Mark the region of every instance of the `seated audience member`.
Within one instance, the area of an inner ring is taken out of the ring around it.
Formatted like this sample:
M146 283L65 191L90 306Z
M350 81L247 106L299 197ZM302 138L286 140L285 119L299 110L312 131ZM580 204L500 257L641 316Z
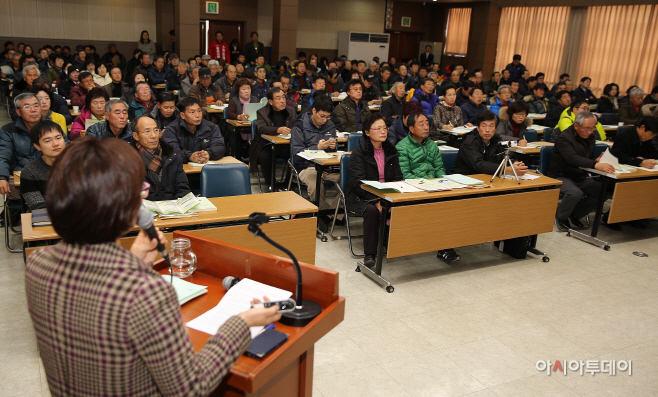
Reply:
M368 105L366 101L362 100L362 96L364 87L362 80L353 79L347 83L347 92L348 96L333 110L335 115L340 122L342 131L349 132L356 132L361 130L363 120L366 114L370 113Z
M14 106L19 117L14 121L3 126L0 130L0 195L7 195L9 199L20 199L20 195L14 184L14 179L13 172L22 170L28 163L39 157L40 153L31 143L30 132L35 125L42 119L41 112L41 106L37 97L31 93L23 93L13 98Z
M486 174L493 175L498 168L503 158L498 155L502 153L498 145L501 140L500 136L496 132L497 118L493 112L486 111L477 116L476 122L476 128L465 136L464 140L459 149L458 156L450 173L467 175L478 174ZM524 175L527 169L523 162L514 162L513 166L519 176ZM508 166L505 173L513 174L512 168Z
M566 87L565 81L570 78L569 74L564 73L560 75L559 80L556 84L554 84L552 88L548 91L546 96L550 98L551 98L558 92L565 89L565 88L560 88L559 85L561 83L565 84L565 87Z
M365 266L374 267L377 248L380 216L382 209L379 198L373 194L361 189L362 181L370 181L389 182L400 181L404 179L399 161L400 157L398 152L394 145L387 140L387 129L382 116L375 112L365 118L363 125L363 135L360 139L357 147L353 149L348 164L350 178L345 192L347 210L363 215Z
M147 53L142 52L140 55L139 60L140 61L139 65L135 67L134 72L142 73L142 74L148 78L150 69L154 68L154 67L151 63L151 56Z
M301 100L301 94L295 91L291 92L290 90L290 85L291 77L286 73L281 75L279 79L281 83L281 87L286 95L286 104L291 107L296 108Z
M85 105L86 100L86 96L91 89L96 88L100 88L100 86L94 82L92 74L86 71L80 73L79 78L79 84L75 86L71 90L71 105L81 107Z
M514 79L512 79L510 83L510 96L512 101L514 102L523 100L523 96L520 92L520 85L518 80Z
M380 92L384 95L391 95L392 88L395 82L392 76L391 69L388 67L381 67L379 79L375 83L375 84Z
M466 80L462 85L456 92L456 105L461 107L461 106L469 101L470 91L475 87L475 83L470 80Z
M448 85L444 87L444 98L434 109L433 125L430 132L430 138L433 140L446 139L452 136L440 130L446 130L450 131L455 127L459 127L464 125L464 122L461 108L456 105L456 90L454 86Z
M260 100L267 96L267 92L269 91L270 87L269 82L268 84L266 74L267 70L264 66L255 66L255 80L253 84L253 88L252 90L254 95Z
M501 140L506 141L518 141L518 146L525 146L528 144L524 134L528 127L533 124L533 120L526 117L529 110L528 104L523 101L517 101L508 106L505 110L500 112L499 119L496 129L496 134L500 136Z
M548 103L549 105L549 112L553 109L560 106L557 101L558 99L556 94L562 91L566 91L566 83L564 82L559 82L553 87L557 89L557 91L553 92L551 97L550 98ZM570 95L570 99L569 104L571 101L571 97ZM546 124L549 125L551 124Z
M296 73L291 76L292 80L291 81L291 90L298 91L302 89L311 89L313 80L311 76L306 73L306 65L303 61L299 61L296 66Z
M407 124L408 117L412 114L418 113L422 113L422 105L416 101L409 101L403 103L400 117L396 118L392 125L388 131L388 139L394 146L408 135L409 131Z
M35 125L30 132L30 138L35 149L43 155L37 158L26 165L21 172L21 180L20 193L31 212L32 211L46 207L45 197L46 195L46 187L49 170L57 157L65 147L66 144L63 132L58 124L48 120L43 120Z
M274 136L279 134L284 135L289 135L297 116L296 108L286 105L286 99L285 92L280 88L276 87L269 90L267 94L268 104L257 111L257 127L255 135L250 148L249 164L252 171L256 170L257 164L261 164L261 169L267 185L271 185L272 159L272 151L268 149L263 150L267 143L266 139L261 139L261 136L266 135ZM287 145L275 145L275 158L290 159L290 147Z
M543 119L543 124L548 127L555 126L559 121L563 112L571 106L571 96L569 92L565 90L557 92L549 102L549 106L551 101L556 100L556 106L551 107L544 120Z
M466 126L472 127L475 126L477 116L482 112L487 111L487 107L483 102L485 99L484 93L480 87L475 87L470 91L468 103L467 102L460 106L463 120Z
M23 79L14 85L12 91L11 96L16 97L22 93L27 92L33 88L33 83L36 79L40 77L41 73L37 65L27 65L23 67L22 73Z
M405 87L403 83L399 82L395 82L390 89L391 97L382 102L381 109L381 115L384 120L388 126L392 125L394 120L394 116L400 116L402 113L402 108L405 101Z
M650 95L646 96L643 101L643 105L650 104L658 104L658 86L654 86L652 90Z
M96 65L92 59L87 59L84 63L82 68L92 74L92 76L94 76L96 71Z
M176 107L176 97L172 92L166 91L158 93L156 105L149 114L156 121L158 128L162 131L180 115Z
M41 113L42 119L52 121L59 125L62 131L68 131L67 128L66 121L63 115L57 113L52 110L53 99L53 95L50 91L40 87L35 87L31 92L35 94L40 103L41 107Z
M173 70L170 70L167 79L167 90L172 91L172 92L178 90L179 92L182 88L181 83L187 76L188 65L186 61L180 60L177 65Z
M545 83L545 74L541 72L539 73L537 73L535 77L537 82L536 85L543 86L545 91L549 90L548 89L547 85Z
M544 92L546 92L545 84L543 85L537 84L537 80L536 77L532 76L527 80L526 90L521 92L523 96L533 95L534 91L534 88L538 86L539 87L544 88Z
M302 112L311 112L313 101L315 97L315 93L321 91L326 94L326 81L324 77L320 76L315 76L312 86L311 93L302 95L301 100L301 108Z
M154 120L148 115L142 115L132 120L131 125L133 141L131 145L137 150L145 165L145 180L150 186L146 199L154 201L173 200L180 198L191 192L186 174L183 168L183 157L179 151L161 139L161 131Z
M461 72L459 70L455 69L450 74L450 78L443 81L442 85L441 86L441 91L444 95L445 91L445 90L448 85L452 85L455 89L456 90L462 86L461 76Z
M103 87L108 94L109 98L120 98L127 92L129 88L127 83L123 81L122 73L120 67L113 66L110 71L111 82Z
M533 94L535 95L525 97L524 100L528 103L529 107L530 113L542 114L546 114L548 112L549 108L548 100L545 97L545 90L543 86L537 85L533 88Z
M206 67L199 68L198 74L199 80L197 84L189 90L189 97L195 98L203 106L214 105L219 106L223 105L225 96L220 87L220 86L212 84L212 78L210 69Z
M111 43L109 46L109 51L101 57L101 61L103 64L110 65L113 67L117 67L122 71L126 66L126 57L119 53L115 44Z
M600 182L593 180L589 173L581 168L593 168L608 173L614 174L614 167L609 164L600 162L600 157L595 159L595 126L597 122L596 117L586 109L575 115L575 122L560 134L553 147L550 164L547 176L558 179L564 183L559 187L563 197L557 208L556 219L557 228L565 232L573 226L584 229L580 219L595 209L600 191ZM584 99L574 101L581 103L588 104Z
M425 78L421 83L420 87L414 91L414 94L410 101L417 101L421 103L423 109L423 113L427 116L432 116L433 112L439 104L439 97L434 93L435 84L433 80L429 78Z
M128 121L129 114L128 109L128 105L124 102L113 98L106 103L104 116L106 121L102 121L90 126L86 132L86 136L92 136L98 139L113 138L117 138L125 141L129 143L133 141L131 126Z
M566 81L565 79L565 89L571 93L572 95L574 90L573 87L573 81L567 79Z
M85 105L81 108L80 113L75 119L72 124L71 131L68 138L72 141L77 140L80 136L85 136L87 127L104 120L105 106L109 99L107 94L103 88L92 88L86 96L85 101Z
M612 84L607 84L604 88L603 94L601 96L597 101L597 105L596 110L599 113L617 113L619 106L618 98L619 90L619 86L614 83L610 83Z
M292 157L305 150L324 150L330 152L335 152L337 147L336 136L336 129L331 119L333 108L332 100L326 96L320 96L314 99L311 113L302 113L293 125L291 133ZM308 192L311 202L316 200L316 184L317 172L312 163L299 157L295 157L296 168L300 171L299 178L307 187ZM319 205L320 210L331 208L325 199L325 187L322 183L320 189ZM340 174L324 172L322 179L338 183ZM328 225L329 221L326 216L319 219L321 229L325 230L322 224Z
M178 65L181 61L177 53L170 53L166 58L165 56L165 60L167 60L167 64L165 68L168 72L168 77L172 72L176 73Z
M507 65L505 69L506 70L510 72L510 77L515 79L519 79L522 77L523 73L526 69L524 65L520 63L521 59L521 55L517 54L516 53L513 57L513 62Z
M363 99L370 105L379 103L381 96L379 89L375 85L375 81L377 80L377 76L372 71L368 70L363 74L362 80L364 85Z
M33 82L33 87L36 89L42 89L50 93L51 99L50 109L54 112L61 114L64 118L67 125L72 123L73 119L74 119L67 104L65 99L61 96L52 92L51 84L48 79L44 77L40 77ZM11 116L13 121L18 115L14 116L15 114L15 110Z
M210 69L211 73L211 84L214 84L219 78L223 76L223 71L224 67L220 66L220 62L216 60L212 59L214 60L209 61L208 68ZM221 62L225 64L225 61Z
M235 96L229 100L227 110L227 119L243 121L249 119L249 114L246 113L246 104L251 103L259 103L258 98L252 95L252 86L249 80L245 78L241 78L234 85L234 90Z
M499 82L501 78L501 74L498 72L493 72L490 80L484 82L485 88L485 93L486 95L490 95L496 92L499 86Z
M54 84L59 84L59 82L66 80L67 76L64 70L64 59L62 55L56 54L51 54L49 57L50 62L52 67L46 70L46 75L50 82Z
M210 160L214 161L223 158L226 152L224 141L218 126L209 121L203 119L202 109L198 101L193 98L186 98L178 102L179 117L169 124L165 129L163 135L163 140L181 152L185 163L190 162L205 163Z
M641 107L644 99L645 93L642 89L638 88L634 88L629 94L629 99L619 106L618 115L618 122L622 122L626 125L634 125L642 116Z
M156 100L148 83L144 82L136 83L133 101L129 105L129 120L133 120L138 116L149 113L156 105Z
M188 77L187 77L181 81L181 90L179 90L179 96L181 99L189 96L190 91L193 87L197 85L199 81L198 72L199 74L200 67L196 65L189 67L188 72Z
M405 84L405 88L407 87L407 83L408 85L412 79L412 77L408 75L408 70L406 65L402 64L400 64L398 68L398 73L396 77L396 80Z
M421 83L422 85L422 80L428 77L428 71L426 67L421 67L417 69L417 73L415 73L412 79L407 86L408 89L415 88L413 89L418 89L420 85Z
M98 86L103 87L112 82L112 79L108 72L108 71L107 67L103 64L99 64L97 68L95 73L92 73L92 74L94 81Z
M155 58L152 67L148 68L148 82L152 87L159 84L165 84L168 76L168 71L165 67L165 59L161 56L155 56Z
M124 93L120 99L129 104L134 100L135 92L136 85L142 82L146 82L146 76L138 72L133 74L129 80L127 87L124 88Z
M589 105L587 100L581 98L573 101L571 107L564 110L560 117L560 119L551 137L551 139L554 143L561 131L565 131L569 127L574 124L576 115L581 112L585 111L589 112ZM596 132L598 132L597 140L605 140L606 136L605 132L601 124L598 121L595 125Z
M635 124L635 130L628 130L621 132L616 135L614 143L610 150L613 155L617 157L620 163L639 167L643 167L651 169L656 166L658 157L658 147L652 142L658 135L658 117L643 117Z
M408 117L409 134L396 145L396 148L399 153L399 163L404 179L431 179L443 177L446 173L438 147L429 137L429 121L426 115L419 112ZM461 259L459 255L452 249L446 249L437 251L437 257L447 263L452 263Z
M327 73L326 80L326 88L327 92L331 94L332 97L338 97L343 90L344 83L340 74L336 68L329 69Z
M133 57L127 62L126 69L126 78L127 78L132 75L135 71L136 67L140 65L140 59L142 51L136 48L133 52Z
M583 99L587 100L591 104L595 104L597 101L597 99L589 88L591 84L591 78L587 77L583 77L580 81L580 85L573 92L573 97L576 99Z
M497 96L490 101L491 105L489 110L496 115L498 115L501 109L508 106L515 101L511 97L511 90L509 85L500 85L497 91Z
M511 79L509 70L503 70L501 73L501 78L499 82L500 85L511 85Z
M224 100L227 101L229 100L230 93L234 91L234 85L236 81L237 75L237 68L233 65L227 65L225 75L219 78L214 84L220 87L225 96Z

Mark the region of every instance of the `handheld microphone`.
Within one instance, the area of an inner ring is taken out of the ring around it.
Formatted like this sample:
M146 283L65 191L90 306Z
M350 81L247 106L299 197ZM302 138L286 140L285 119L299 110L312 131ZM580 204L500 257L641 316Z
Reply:
M227 291L234 286L240 281L239 277L228 276L223 279L222 284L223 286Z
M141 228L147 234L150 239L154 239L158 242L157 245L157 249L160 254L165 260L169 266L170 272L172 276L172 283L173 281L173 273L168 253L165 246L160 242L158 237L157 232L153 224L153 216L151 212L145 208L141 208L138 217L137 222L137 226Z

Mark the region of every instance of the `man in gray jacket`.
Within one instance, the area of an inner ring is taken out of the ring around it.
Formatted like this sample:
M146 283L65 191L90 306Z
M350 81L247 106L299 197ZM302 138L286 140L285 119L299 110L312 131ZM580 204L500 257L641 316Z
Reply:
M336 130L334 124L331 120L331 116L333 109L333 104L331 99L326 96L320 96L314 99L311 113L302 113L294 124L291 134L292 155L296 156L294 160L297 168L302 170L299 175L300 179L308 188L308 193L311 201L315 201L316 195L316 189L317 171L311 162L296 155L302 153L306 150L324 150L328 152L336 152ZM320 197L318 205L321 210L331 208L325 199L325 189L322 183L320 189ZM339 174L332 174L325 172L321 178L337 183L339 180Z

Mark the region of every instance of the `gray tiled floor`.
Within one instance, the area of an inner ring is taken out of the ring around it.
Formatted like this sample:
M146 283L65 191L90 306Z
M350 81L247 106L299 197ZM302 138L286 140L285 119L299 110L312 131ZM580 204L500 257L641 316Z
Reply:
M316 265L339 271L341 294L347 297L345 321L316 344L314 376L314 396L530 396L658 396L658 379L655 375L658 357L658 220L652 220L645 231L625 226L622 234L603 227L601 237L610 241L613 249L608 252L556 232L539 236L539 248L549 253L551 261L545 264L531 254L526 260L514 260L500 253L490 244L458 248L462 261L452 265L443 264L431 253L387 261L383 274L397 287L393 294L388 294L361 274L354 272L355 264L345 241L317 242ZM2 248L0 255L0 396L49 396L26 304L24 289L24 266L21 254L9 254ZM548 376L535 368L536 360L633 360L633 374L602 375L556 374ZM642 258L632 255L633 250L645 252L650 257ZM12 243L20 244L20 236L13 236Z

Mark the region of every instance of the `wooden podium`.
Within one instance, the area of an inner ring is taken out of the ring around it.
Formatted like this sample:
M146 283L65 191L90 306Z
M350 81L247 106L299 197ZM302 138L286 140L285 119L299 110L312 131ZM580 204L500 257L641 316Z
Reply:
M344 319L345 298L340 296L338 272L301 263L304 297L317 302L322 308L321 314L304 327L292 327L276 322L275 330L289 334L288 341L262 360L241 356L216 390L210 395L218 396L312 396L314 344ZM207 286L209 292L181 306L183 322L188 322L216 306L226 292L222 285L223 278L229 276L252 279L279 288L294 292L297 282L293 263L290 259L266 254L181 231L174 231L173 236L188 238L197 257L197 269L186 281ZM187 328L190 339L197 352L203 347L211 335ZM168 274L167 264L161 260L154 267L163 274Z

